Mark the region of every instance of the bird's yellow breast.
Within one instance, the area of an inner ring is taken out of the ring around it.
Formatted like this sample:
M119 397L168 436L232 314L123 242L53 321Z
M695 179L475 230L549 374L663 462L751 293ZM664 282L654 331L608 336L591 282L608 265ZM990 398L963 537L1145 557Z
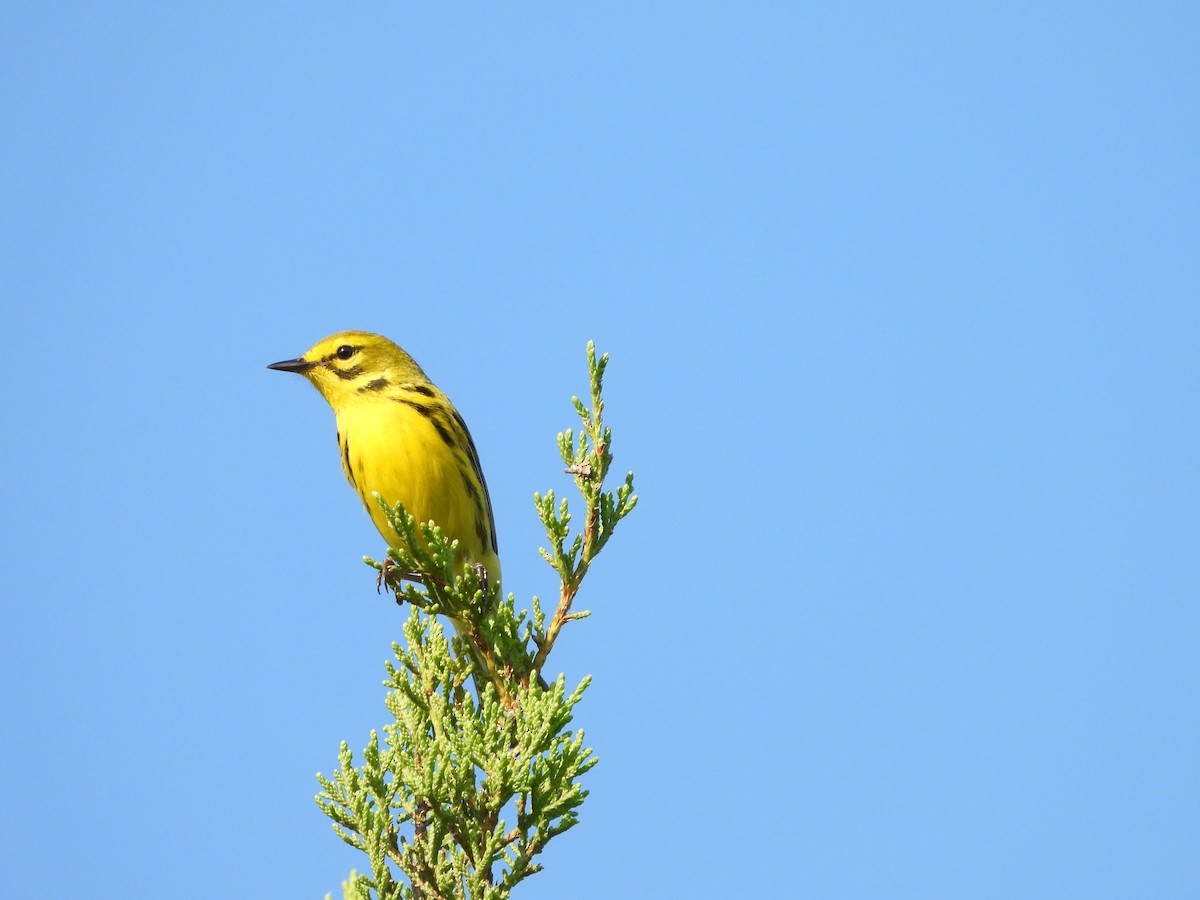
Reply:
M457 427L460 421L447 400L444 407L374 393L342 404L335 409L342 466L348 480L357 491L378 530L392 546L400 540L372 495L377 491L389 505L399 502L420 522L435 521L449 538L459 540L459 559L481 563L499 580L499 562L490 527L491 511L485 488L475 477L465 429L460 436Z

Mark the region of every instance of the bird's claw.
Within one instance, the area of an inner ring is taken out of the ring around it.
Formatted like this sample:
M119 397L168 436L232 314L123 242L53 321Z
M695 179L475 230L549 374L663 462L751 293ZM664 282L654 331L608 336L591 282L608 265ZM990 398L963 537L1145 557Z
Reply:
M380 593L385 582L388 582L390 588L390 570L396 567L396 563L388 557L385 557L380 567L377 577L377 594Z

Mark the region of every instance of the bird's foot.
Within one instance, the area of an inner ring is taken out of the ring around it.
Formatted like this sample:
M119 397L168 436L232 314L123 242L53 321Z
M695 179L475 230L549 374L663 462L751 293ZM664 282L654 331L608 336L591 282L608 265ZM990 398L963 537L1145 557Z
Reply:
M420 582L419 574L400 571L401 567L390 557L386 557L382 563L377 578L377 593L381 592L384 585L396 593L398 603L403 603L399 592L404 580Z

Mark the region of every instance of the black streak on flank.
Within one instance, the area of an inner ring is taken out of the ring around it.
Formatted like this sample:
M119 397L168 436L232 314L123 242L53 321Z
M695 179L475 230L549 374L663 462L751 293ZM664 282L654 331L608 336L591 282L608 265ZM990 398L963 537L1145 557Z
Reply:
M368 391L379 392L388 386L389 382L386 377L381 377L371 381L365 385L357 389L357 393L364 393Z
M393 401L405 404L430 421L444 443L453 451L457 448L452 434L446 423L436 415L434 407L420 403L404 397L391 397Z
M426 385L410 384L404 386L405 390L431 398L435 396L432 388Z
M490 501L490 496L474 442L464 420L455 409L453 413L454 420L461 430L466 439L470 461L486 499L485 504L489 521L492 549L498 553L498 545L494 517Z
M455 450L457 446L451 433L445 422L436 417L431 417L430 419L439 436L443 441L451 450Z
M350 450L348 438L345 441L341 442L345 471L348 478L352 486L357 490L358 486L354 476L350 458Z
M466 439L471 464L481 483L484 482L483 474L477 451L472 438L464 420L456 410L453 412L454 420L461 430Z
M433 414L433 409L432 407L410 399L406 397L397 396L393 396L389 398L394 402L400 403L408 406L426 418L432 418Z
M480 505L480 496L473 479L469 478L467 473L460 468L460 476L467 491L469 498L478 508Z
M496 542L494 526L490 504L485 505L475 481L465 469L460 464L459 475L469 499L475 510L474 524L477 537L481 547L496 552ZM483 523L486 514L491 530L491 544L488 540L489 532ZM486 493L486 484L482 488Z

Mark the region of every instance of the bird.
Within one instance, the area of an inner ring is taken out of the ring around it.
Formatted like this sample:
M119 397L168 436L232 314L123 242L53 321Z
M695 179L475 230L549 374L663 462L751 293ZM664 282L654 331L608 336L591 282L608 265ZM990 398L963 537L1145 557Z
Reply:
M465 422L445 393L435 386L411 355L386 337L363 331L343 331L322 339L300 357L269 364L268 369L302 374L321 394L335 413L339 451L344 475L362 501L380 535L394 548L402 541L373 495L378 494L389 506L399 502L420 523L434 521L449 540L458 540L456 563L479 566L488 586L500 584L501 572L494 515L478 452Z

